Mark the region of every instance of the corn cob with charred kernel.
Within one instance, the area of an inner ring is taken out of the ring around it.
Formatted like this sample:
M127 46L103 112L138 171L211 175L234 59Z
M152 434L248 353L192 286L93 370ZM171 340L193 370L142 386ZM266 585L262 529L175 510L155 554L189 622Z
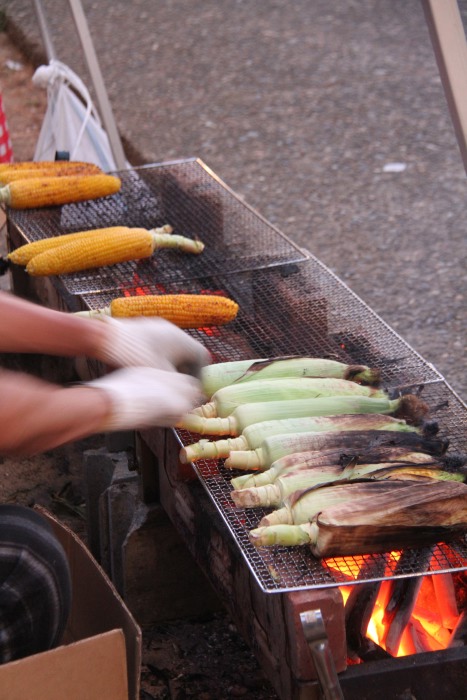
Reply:
M203 294L165 294L160 295L151 295L123 297L112 300L109 307L95 311L94 310L79 312L75 315L94 317L109 316L121 318L144 316L158 316L170 321L179 327L185 329L224 325L235 319L239 308L238 304L231 299L223 296Z
M388 399L387 393L383 390L342 379L330 377L289 377L285 378L259 379L253 382L242 382L231 384L220 389L212 396L211 400L191 412L206 418L225 417L229 416L239 405L253 403L259 401L275 401L311 398L320 398L328 396L364 396Z
M301 513L301 523L264 524L250 531L250 541L257 547L274 545L293 546L308 544L316 557L344 556L383 552L410 547L429 545L441 541L448 541L467 530L467 487L464 483L444 482L413 483L396 481L389 484L378 482L369 484L357 483L321 488L319 511L311 503L307 514ZM346 499L345 493L334 493L339 488L348 490ZM367 492L368 485L372 489Z
M93 163L85 161L76 161L72 160L68 161L64 160L49 161L21 161L9 163L0 163L0 173L1 175L6 172L16 172L47 169L53 172L55 171L59 171L65 168L94 168L96 172L102 172L101 168Z
M293 356L264 359L242 360L222 363L216 363L203 368L201 378L204 392L209 398L218 390L233 383L248 382L258 379L267 379L285 377L331 377L374 385L380 381L380 371L363 365L349 365L338 361L322 358L299 357Z
M14 181L0 188L0 203L15 209L26 209L60 205L95 199L115 194L121 187L121 180L117 177L103 173L99 174L40 177Z
M63 274L150 257L156 250L164 248L177 248L182 251L198 254L204 249L204 244L198 241L154 230L122 227L120 229L90 237L84 236L55 247L33 256L26 266L26 271L33 276L56 275Z
M237 436L249 425L267 420L274 420L286 418L296 418L310 416L329 416L347 414L368 414L372 413L389 414L402 418L406 418L415 424L419 424L427 414L427 407L419 398L412 395L406 395L397 399L391 400L387 398L376 398L365 396L330 396L317 398L295 399L280 401L265 401L240 405L228 416L224 418L205 418L192 412L188 413L182 418L177 427L202 435L230 435Z
M391 416L374 413L363 414L357 411L353 415L349 412L339 415L333 414L312 416L307 405L307 412L300 417L267 420L245 425L239 436L235 437L212 441L204 439L186 446L180 450L180 460L184 463L201 459L221 458L228 457L226 465L230 467L236 454L241 453L240 459L235 459L235 468L261 470L268 468L278 457L301 451L315 449L325 449L329 447L350 447L349 438L356 432L364 433L364 446L382 431L419 433L419 429ZM276 451L271 451L264 445L265 441L273 440L278 435ZM341 436L338 443L326 444L326 439L334 440L333 432ZM362 447L361 443L355 442L355 447ZM319 443L317 435L322 437Z
M104 174L101 168L94 164L90 164L59 161L61 167L52 168L45 166L41 168L29 169L24 168L15 170L6 170L0 171L0 184L5 185L18 180L25 180L33 178L54 177L61 177L73 175L79 175Z

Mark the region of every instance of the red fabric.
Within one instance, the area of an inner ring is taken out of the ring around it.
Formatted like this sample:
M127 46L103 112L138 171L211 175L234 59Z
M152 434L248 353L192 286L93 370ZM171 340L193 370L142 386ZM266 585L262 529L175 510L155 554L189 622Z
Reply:
M8 129L6 118L3 108L3 102L1 94L0 97L0 163L8 163L13 161L13 152Z

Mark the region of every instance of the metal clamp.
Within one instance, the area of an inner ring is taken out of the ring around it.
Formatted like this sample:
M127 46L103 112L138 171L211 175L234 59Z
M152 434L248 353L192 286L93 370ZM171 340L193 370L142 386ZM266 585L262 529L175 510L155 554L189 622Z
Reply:
M325 626L320 609L316 609L300 613L300 618L305 638L308 644L313 660L323 695L326 700L344 700L329 644Z

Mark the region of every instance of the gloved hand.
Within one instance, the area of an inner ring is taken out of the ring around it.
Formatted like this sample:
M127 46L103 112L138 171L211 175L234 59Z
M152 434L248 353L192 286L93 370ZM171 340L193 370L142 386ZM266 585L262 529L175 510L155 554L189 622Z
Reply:
M201 385L196 379L188 375L146 367L137 367L118 370L83 385L105 391L110 399L112 408L111 414L103 430L129 430L156 427L174 427L185 414L203 401Z
M202 367L210 363L210 355L204 346L182 330L167 320L160 318L148 318L114 319L108 317L102 320L106 325L106 331L104 342L99 351L98 359L114 367L145 366L171 371L175 370L198 377Z

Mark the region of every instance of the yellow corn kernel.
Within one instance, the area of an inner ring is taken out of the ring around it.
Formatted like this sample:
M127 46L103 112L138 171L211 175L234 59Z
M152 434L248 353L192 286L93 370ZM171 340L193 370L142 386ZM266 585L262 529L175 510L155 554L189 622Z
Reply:
M25 209L60 205L75 202L83 201L111 195L117 192L121 186L121 180L117 177L105 174L96 174L94 175L71 175L60 177L40 177L14 181L0 189L0 203L4 203L15 209Z
M96 165L92 164L69 163L63 162L62 167L52 168L46 166L41 168L36 168L32 169L22 168L14 170L0 170L0 183L4 185L14 181L41 177L62 177L72 175L84 175L99 174L104 172Z
M58 275L84 270L131 260L135 260L151 256L154 250L154 237L151 231L136 228L128 229L122 229L97 237L84 237L50 249L36 255L29 261L26 267L26 271L33 276Z
M181 328L198 328L208 326L220 326L232 321L238 313L238 304L229 298L217 295L197 294L168 294L166 295L154 295L123 297L115 299L110 303L110 314L114 317L157 316L165 318Z
M63 246L77 240L92 239L101 240L106 237L112 236L116 233L123 235L125 231L130 231L130 228L123 226L118 226L106 228L95 229L60 235L42 239L25 244L17 248L8 254L8 259L12 262L19 265L27 265L32 258L39 254L57 247Z

